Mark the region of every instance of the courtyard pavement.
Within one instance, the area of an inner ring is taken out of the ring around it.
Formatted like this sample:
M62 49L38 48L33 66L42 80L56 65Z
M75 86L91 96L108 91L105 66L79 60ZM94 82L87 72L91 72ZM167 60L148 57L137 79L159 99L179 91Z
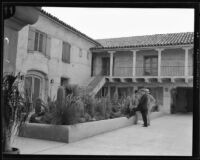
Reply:
M162 117L152 120L151 126L147 128L142 126L142 121L137 125L135 125L113 131L92 137L77 142L66 144L68 143L63 143L36 139L17 137L14 141L13 146L20 149L21 154L39 154L70 155L153 155L192 156L192 114L177 114L175 115L166 115Z

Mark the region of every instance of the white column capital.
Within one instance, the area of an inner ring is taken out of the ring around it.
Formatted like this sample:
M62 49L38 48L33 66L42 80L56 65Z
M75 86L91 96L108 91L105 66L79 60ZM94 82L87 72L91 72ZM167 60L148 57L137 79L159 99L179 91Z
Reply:
M106 51L111 54L112 54L116 52L117 51Z
M166 49L163 48L156 48L155 50L159 52L161 52Z
M182 50L183 48L186 52L186 50L189 51L187 50L194 48L192 47L182 47Z
M140 50L129 50L132 51L134 53L135 53Z

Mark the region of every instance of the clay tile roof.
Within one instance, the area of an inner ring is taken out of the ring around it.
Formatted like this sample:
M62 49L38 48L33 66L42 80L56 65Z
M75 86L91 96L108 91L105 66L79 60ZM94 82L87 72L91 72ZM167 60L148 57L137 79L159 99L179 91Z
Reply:
M47 12L42 9L38 9L41 13L45 15L59 23L65 27L69 29L78 35L88 40L98 46L101 46L101 44L95 40L89 37L83 33L79 31L71 26L62 21L56 17Z
M172 33L164 34L146 35L142 36L124 37L119 38L103 39L99 39L95 40L97 41L104 47L100 47L102 46L92 48L92 49L105 48L120 48L139 47L158 46L174 45L191 44L193 44L193 39L194 35L193 32L185 32L181 33Z

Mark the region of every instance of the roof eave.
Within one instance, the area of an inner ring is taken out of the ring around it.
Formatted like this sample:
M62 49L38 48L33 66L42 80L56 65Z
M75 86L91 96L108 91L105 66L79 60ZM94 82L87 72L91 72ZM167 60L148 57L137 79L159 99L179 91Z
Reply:
M72 27L58 19L45 11L41 9L39 9L41 14L46 17L58 24L62 26L73 33L79 36L80 37L84 38L86 40L96 45L97 46L103 46L98 42L96 41L84 34ZM72 28L74 29L71 29Z
M123 46L107 47L101 47L103 48L95 47L89 49L94 52L105 51L121 50L132 50L147 49L163 48L175 48L179 47L177 48L184 47L193 47L193 43L189 43L185 44L177 44L161 45L145 46Z

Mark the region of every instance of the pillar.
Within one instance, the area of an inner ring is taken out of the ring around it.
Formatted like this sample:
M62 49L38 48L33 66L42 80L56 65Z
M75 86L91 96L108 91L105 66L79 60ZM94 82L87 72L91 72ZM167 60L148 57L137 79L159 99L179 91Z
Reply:
M161 54L164 49L159 48L155 50L159 51L158 52L158 77L162 76L161 75Z
M160 110L162 112L168 114L170 114L171 110L171 94L170 96L171 92L170 94L171 90L171 87L169 86L163 86L163 106L159 106L161 107Z
M184 66L184 75L187 76L188 76L188 52L190 48L183 48L185 51L185 59L184 63L185 61Z
M113 75L113 55L114 51L109 51L110 55L110 77L114 76Z
M132 75L135 76L136 76L136 54L137 50L132 50L133 54L133 68Z

